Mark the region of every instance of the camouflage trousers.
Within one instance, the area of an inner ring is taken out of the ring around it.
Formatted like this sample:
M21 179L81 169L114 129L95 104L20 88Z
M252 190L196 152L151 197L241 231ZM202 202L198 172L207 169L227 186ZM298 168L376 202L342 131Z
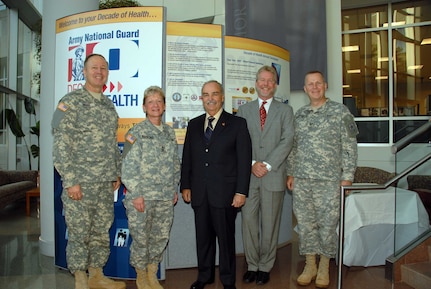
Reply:
M145 201L145 208L144 212L139 212L135 209L131 200L125 198L124 202L128 219L128 225L132 241L130 249L130 264L134 267L140 269L146 268L148 264L157 264L162 261L163 253L167 245L173 220L173 215L174 209L172 200L149 200Z
M301 255L312 254L322 254L328 257L335 257L337 249L338 238L336 230L339 222L340 188L340 182L295 178L293 192L293 210L298 221L299 245L299 252Z
M89 183L81 184L81 189L83 193L83 198L78 201L69 198L65 188L62 193L62 200L63 204L68 237L66 252L66 256L68 267L72 273L79 270L84 272L89 267L102 268L107 262L110 252L110 243L109 230L113 222L114 215L113 194L112 182L102 182L100 183Z

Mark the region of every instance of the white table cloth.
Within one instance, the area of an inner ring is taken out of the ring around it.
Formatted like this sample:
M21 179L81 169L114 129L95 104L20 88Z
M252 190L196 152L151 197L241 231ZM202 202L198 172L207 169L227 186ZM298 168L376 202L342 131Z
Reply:
M428 215L419 197L415 192L399 188L390 187L385 190L371 190L359 192L354 191L345 199L345 224L344 247L343 264L349 266L373 266L384 265L386 258L394 253L394 247L398 250L429 228L429 222Z

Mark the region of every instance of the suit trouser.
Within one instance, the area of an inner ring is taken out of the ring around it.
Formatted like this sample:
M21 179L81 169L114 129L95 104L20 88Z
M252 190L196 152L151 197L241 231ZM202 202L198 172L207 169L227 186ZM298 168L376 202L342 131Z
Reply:
M248 266L248 270L253 271L257 271L270 272L274 264L276 257L276 253L280 226L281 214L285 191L278 192L265 191L261 188L250 188L249 194L246 203L242 209L242 232L245 255Z
M197 207L193 207L195 216L196 236L198 267L199 272L198 281L205 282L214 280L215 268L216 244L216 240L218 237L219 253L219 266L220 280L224 286L235 284L236 274L235 239L235 218L237 213L237 209L232 207L222 208L217 208L210 206L206 200L203 205Z

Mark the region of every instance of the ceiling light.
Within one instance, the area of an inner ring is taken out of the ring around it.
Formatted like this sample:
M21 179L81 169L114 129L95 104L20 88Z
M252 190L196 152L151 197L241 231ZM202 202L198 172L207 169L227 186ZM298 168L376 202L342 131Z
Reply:
M405 25L405 21L399 21L397 22L393 22L392 21L391 26L398 26ZM388 23L384 23L383 26L384 27L388 27Z
M350 88L350 85L346 84L341 87L343 88Z
M357 45L354 45L350 46L346 46L342 47L342 52L346 52L359 51L359 46Z
M377 76L376 75L375 80L387 80L388 78L388 76Z
M359 69L354 69L350 70L347 70L347 73L350 74L354 74L361 73L361 70Z
M425 38L421 41L421 45L424 45L431 44L431 38Z
M423 65L411 65L410 67L409 65L407 69L410 70L422 69L423 67Z
M343 95L343 97L347 98L351 98L354 96L351 94L346 94L348 95Z

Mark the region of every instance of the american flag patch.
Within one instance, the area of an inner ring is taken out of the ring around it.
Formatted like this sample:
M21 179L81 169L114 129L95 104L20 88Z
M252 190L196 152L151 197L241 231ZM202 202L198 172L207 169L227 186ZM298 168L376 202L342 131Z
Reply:
M57 107L58 109L64 112L68 110L69 108L70 107L63 102L60 102Z
M136 140L136 136L135 138L132 134L128 134L126 137L126 139L129 143L133 144Z

